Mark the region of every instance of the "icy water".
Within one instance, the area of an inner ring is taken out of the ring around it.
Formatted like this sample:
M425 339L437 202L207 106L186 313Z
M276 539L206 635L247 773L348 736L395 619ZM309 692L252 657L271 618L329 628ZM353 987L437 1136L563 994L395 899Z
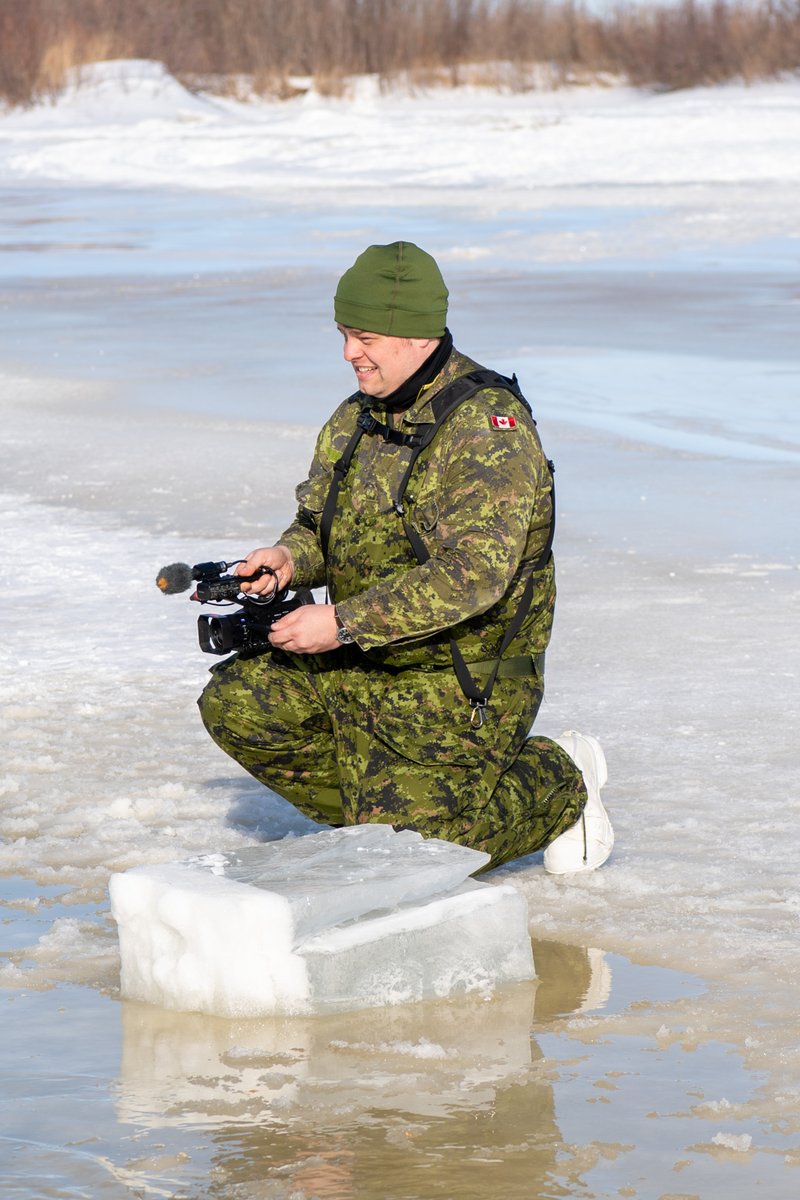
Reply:
M637 967L620 955L534 938L538 982L504 988L490 1000L472 998L324 1018L228 1022L115 1000L106 988L63 985L54 991L20 990L4 997L4 1086L1 1100L4 1197L100 1196L358 1198L465 1196L723 1195L750 1195L791 1196L782 1176L788 1138L762 1113L764 1076L749 1069L729 1043L698 1040L686 1019L707 990L697 977L658 967ZM5 945L24 942L61 909L48 890L3 880Z
M163 598L152 585L161 564L233 556L275 538L292 514L292 485L304 474L319 421L352 386L329 315L335 276L367 242L398 236L398 212L282 210L243 196L18 187L4 193L0 219L0 375L4 636L3 765L0 823L1 1184L9 1197L151 1196L254 1198L486 1196L737 1200L757 1194L791 1200L800 1187L800 1067L795 1016L800 957L795 859L800 848L796 776L800 360L796 240L727 244L648 257L632 234L660 214L652 194L635 207L563 205L531 213L471 212L404 208L402 234L444 247L456 342L482 360L520 375L557 468L559 611L539 729L583 728L601 738L610 763L608 798L619 840L611 864L592 877L553 880L536 855L501 871L527 894L540 981L495 996L327 1020L239 1023L161 1013L119 999L117 945L105 894L110 871L307 830L310 826L221 757L199 728L193 704L207 672L185 596ZM586 240L604 251L587 263L566 252Z

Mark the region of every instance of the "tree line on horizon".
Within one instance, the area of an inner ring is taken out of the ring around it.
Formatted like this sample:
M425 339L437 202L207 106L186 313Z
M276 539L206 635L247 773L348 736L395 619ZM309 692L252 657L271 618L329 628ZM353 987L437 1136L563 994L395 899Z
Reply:
M625 79L634 86L664 90L713 84L736 78L752 82L800 70L800 0L665 0L653 6L621 2L602 14L589 11L579 0L0 0L0 101L12 107L58 96L72 69L91 62L132 57L159 61L189 88L284 97L294 94L293 78L306 77L325 94L343 94L348 77L365 74L413 88L467 82L518 90L612 77Z

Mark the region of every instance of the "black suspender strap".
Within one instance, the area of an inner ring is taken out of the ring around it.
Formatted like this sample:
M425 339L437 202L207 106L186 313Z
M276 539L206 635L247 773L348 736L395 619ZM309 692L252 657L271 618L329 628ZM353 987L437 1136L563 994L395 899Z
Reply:
M430 443L443 422L455 408L483 388L494 387L509 391L519 400L535 423L531 409L520 390L516 376L509 379L489 369L479 369L458 379L433 399L435 422L428 427L422 445L415 449L401 482L395 501L395 509L403 522L404 530L420 564L428 560L430 554L417 530L406 519L404 496L418 455L422 449ZM482 725L505 651L519 631L532 603L535 574L546 566L551 556L555 527L554 464L548 460L551 477L552 515L546 544L541 554L533 565L518 606L507 628L500 646L497 659L488 677L480 689L470 673L457 642L450 638L450 648L453 665L460 687L472 706L472 725L478 729Z
M334 464L332 481L320 519L320 538L323 554L327 558L328 546L341 485L347 475L354 452L365 430L357 426L341 458Z
M556 509L555 476L555 465L553 461L548 459L547 464L550 476L551 490L551 515L546 544L533 566L534 573L543 569L548 563L551 557L555 533Z
M364 433L381 436L386 442L411 447L418 452L424 442L424 434L405 434L377 420L370 412L368 407L362 407L356 421L356 427L344 452L338 461L334 464L332 480L320 520L320 539L324 557L326 557L340 488L349 470L356 449ZM352 401L361 400L361 393L356 393L348 399ZM417 457L413 454L412 463Z
M412 453L394 502L395 511L402 521L405 533L419 563L423 565L431 556L418 531L406 520L404 501L405 493L419 454L429 445L448 416L461 404L481 389L492 387L509 391L524 407L535 424L530 406L522 394L516 376L508 378L488 369L480 368L453 381L432 399L433 421L417 434L405 434L375 419L367 407L363 407L357 419L356 427L341 457L334 466L332 482L321 514L319 532L323 555L327 558L328 547L340 489L349 469L358 444L364 434L381 436L385 441L412 448ZM455 639L449 639L453 665L460 687L472 706L472 725L478 729L482 724L505 652L521 628L532 602L535 576L550 560L555 530L555 501L554 464L548 459L551 480L552 514L546 545L531 569L518 606L506 630L500 646L497 659L482 688L477 687ZM360 392L349 399L362 400Z
M534 586L534 577L539 569L540 558L532 567L519 603L503 637L494 666L480 688L471 675L467 664L455 639L451 638L449 643L454 670L462 691L470 703L473 711L471 722L474 728L480 728L483 724L486 710L493 691L503 657L508 647L521 628L532 602ZM405 531L420 565L429 560L430 553L415 528L405 521L405 517L401 514ZM549 560L551 540L550 538L545 561Z

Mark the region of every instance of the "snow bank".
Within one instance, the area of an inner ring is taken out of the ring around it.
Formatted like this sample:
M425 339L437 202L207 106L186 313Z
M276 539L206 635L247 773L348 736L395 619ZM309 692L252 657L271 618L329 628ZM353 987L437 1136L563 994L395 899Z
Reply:
M338 204L364 203L365 191L393 205L419 199L418 188L445 192L449 203L475 203L474 189L501 188L502 203L539 204L554 188L678 186L756 184L796 186L800 179L800 82L724 86L664 94L642 93L626 86L569 88L508 95L473 87L409 93L382 90L373 77L354 80L349 96L324 98L312 90L290 101L239 101L189 93L158 64L130 60L87 66L54 104L0 118L0 171L8 179L51 179L136 186L145 182L193 188L248 188L302 202L323 194Z

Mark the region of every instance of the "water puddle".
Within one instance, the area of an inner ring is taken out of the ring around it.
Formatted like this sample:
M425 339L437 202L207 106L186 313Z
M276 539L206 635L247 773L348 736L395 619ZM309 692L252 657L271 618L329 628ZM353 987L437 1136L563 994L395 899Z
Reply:
M796 1196L800 1158L789 1137L758 1112L762 1082L732 1044L690 1036L691 1008L708 997L703 980L666 968L639 965L600 950L534 940L538 982L508 987L489 1000L476 997L328 1017L227 1021L119 1001L111 988L62 985L43 990L19 986L0 992L3 1026L0 1158L5 1197L196 1197L303 1200L385 1200L392 1197L611 1197L735 1199L762 1192L777 1200ZM0 934L3 959L24 966L29 957L18 947L62 910L59 888L3 879Z

